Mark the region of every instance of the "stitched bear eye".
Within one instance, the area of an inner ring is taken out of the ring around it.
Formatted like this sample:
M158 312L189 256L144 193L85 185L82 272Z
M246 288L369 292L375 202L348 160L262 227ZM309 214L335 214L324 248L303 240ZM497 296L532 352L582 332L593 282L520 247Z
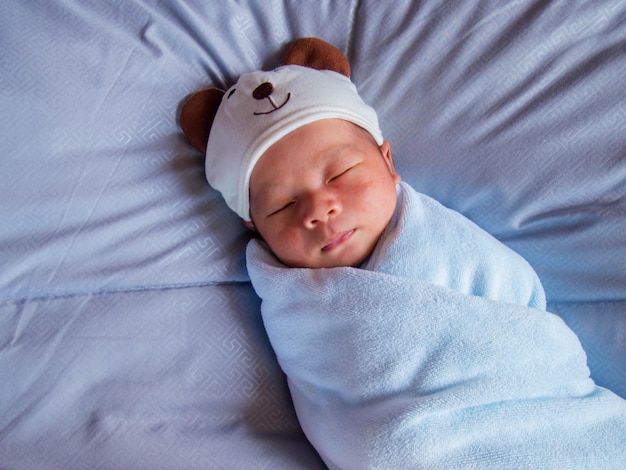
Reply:
M235 93L236 89L237 88L234 88L228 93L227 98L228 99Z

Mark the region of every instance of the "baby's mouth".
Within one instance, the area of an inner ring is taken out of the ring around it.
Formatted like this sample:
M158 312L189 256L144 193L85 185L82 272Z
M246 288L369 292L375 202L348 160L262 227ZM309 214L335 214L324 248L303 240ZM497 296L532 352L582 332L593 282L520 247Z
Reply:
M347 231L341 233L330 241L330 242L323 246L322 249L323 252L329 251L348 240L354 233L356 229L354 229Z

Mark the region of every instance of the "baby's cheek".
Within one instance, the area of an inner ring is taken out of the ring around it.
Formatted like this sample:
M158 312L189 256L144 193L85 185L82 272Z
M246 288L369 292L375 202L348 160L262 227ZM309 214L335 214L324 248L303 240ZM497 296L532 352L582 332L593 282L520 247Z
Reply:
M286 254L292 254L296 253L301 245L301 238L296 230L291 229L283 231L275 237L275 244L277 245L275 249L277 251L279 250Z
M289 230L286 235L285 240L289 247L294 247L300 244L300 238L299 234L297 230Z
M383 184L373 184L365 191L360 196L366 211L370 212L375 211L379 216L384 217L391 214L395 208L397 198L395 185Z
M380 199L381 195L385 194L384 185L379 181L375 180L371 180L363 183L353 190L352 193L357 200L364 201L375 202Z

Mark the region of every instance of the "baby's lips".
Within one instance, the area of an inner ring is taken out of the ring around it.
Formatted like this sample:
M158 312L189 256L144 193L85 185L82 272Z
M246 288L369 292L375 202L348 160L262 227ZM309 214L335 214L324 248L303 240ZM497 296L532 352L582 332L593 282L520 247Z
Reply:
M348 231L342 232L338 235L332 239L325 245L323 246L322 251L328 251L332 249L346 241L352 236L355 231L354 229Z

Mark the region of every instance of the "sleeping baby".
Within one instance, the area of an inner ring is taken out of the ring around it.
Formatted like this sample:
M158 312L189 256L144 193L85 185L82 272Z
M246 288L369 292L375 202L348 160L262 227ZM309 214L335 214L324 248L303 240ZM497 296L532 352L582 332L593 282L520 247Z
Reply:
M305 433L330 468L525 468L614 468L626 462L626 403L590 380L585 355L576 337L559 318L545 311L546 297L537 275L525 260L470 221L400 181L393 164L389 142L383 139L375 111L362 100L349 77L349 63L338 50L319 40L310 38L297 41L286 54L285 65L273 71L244 74L228 91L210 90L192 96L182 109L181 126L191 143L206 154L206 177L249 228L259 235L247 247L247 262L251 283L262 300L263 321L280 364L286 374L297 414Z

